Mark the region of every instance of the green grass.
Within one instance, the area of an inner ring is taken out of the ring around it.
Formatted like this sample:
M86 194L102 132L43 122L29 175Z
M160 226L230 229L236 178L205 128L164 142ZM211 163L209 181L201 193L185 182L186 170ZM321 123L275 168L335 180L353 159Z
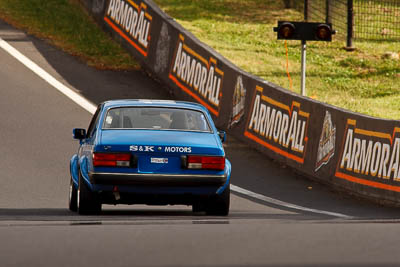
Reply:
M295 10L283 8L283 2L274 0L201 0L196 1L176 0L154 0L158 5L187 29L194 33L198 38L212 47L242 69L288 89L289 83L286 72L286 52L283 40L276 40L276 33L271 29L277 24L277 20L302 20L304 14ZM391 42L356 42L357 51L351 52L344 51L345 42L341 39L331 43L315 42L308 42L307 59L307 95L317 100L365 114L379 117L396 119L400 118L400 61L392 59L382 59L382 55L387 51L400 52L399 43ZM288 41L289 59L289 69L293 82L293 91L300 92L300 60L301 54L299 41Z
M0 0L0 18L13 25L24 30L28 33L44 39L57 46L69 53L79 57L89 65L102 69L137 69L139 65L121 46L117 44L96 25L93 21L86 13L83 8L77 0Z

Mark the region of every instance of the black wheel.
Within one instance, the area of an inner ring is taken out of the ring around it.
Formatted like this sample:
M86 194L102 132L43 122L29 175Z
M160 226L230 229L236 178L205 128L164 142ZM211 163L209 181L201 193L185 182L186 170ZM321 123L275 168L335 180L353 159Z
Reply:
M76 212L77 210L77 188L74 186L72 176L70 180L69 191L69 209L72 211Z
M209 215L226 216L229 214L230 202L230 187L228 184L228 186L221 195L217 195L211 198L207 206L206 212L208 216Z
M78 213L81 214L99 214L101 211L101 202L100 202L96 193L91 191L88 187L83 178L80 174L79 177L79 184L77 192L77 205Z

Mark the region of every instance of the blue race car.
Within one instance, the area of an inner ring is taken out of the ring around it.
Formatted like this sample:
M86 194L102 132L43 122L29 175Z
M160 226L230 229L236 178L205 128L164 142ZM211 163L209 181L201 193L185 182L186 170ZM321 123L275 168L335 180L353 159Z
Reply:
M203 106L196 103L177 101L147 100L112 100L100 104L89 125L88 130L75 128L72 136L80 141L79 152L71 157L70 164L71 176L69 194L69 209L80 214L100 214L102 204L138 204L161 205L176 204L191 205L194 212L204 211L212 215L228 215L230 202L230 186L231 164L226 158L222 144L226 137L225 132L217 130L207 109Z

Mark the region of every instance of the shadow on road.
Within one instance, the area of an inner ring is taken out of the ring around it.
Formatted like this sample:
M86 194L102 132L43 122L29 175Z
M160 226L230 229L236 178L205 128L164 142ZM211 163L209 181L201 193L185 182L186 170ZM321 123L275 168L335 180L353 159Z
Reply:
M77 90L83 96L94 103L98 104L104 101L112 99L172 99L171 94L160 83L156 82L149 77L141 70L125 71L120 71L100 70L89 67L84 63L72 56L62 52L42 41L32 37L31 41L40 54L44 57L47 62L67 83Z
M305 216L301 214L281 214L257 212L232 211L229 216L208 216L204 213L194 213L189 210L178 210L170 209L166 210L156 209L133 209L125 210L121 209L115 210L104 209L99 215L79 215L66 209L44 208L34 208L32 209L0 209L0 227L2 222L65 222L77 224L98 223L109 223L118 222L140 224L175 224L179 223L186 224L227 224L243 220L274 220L285 221L294 220L301 221L324 220L331 220L333 217L323 216Z

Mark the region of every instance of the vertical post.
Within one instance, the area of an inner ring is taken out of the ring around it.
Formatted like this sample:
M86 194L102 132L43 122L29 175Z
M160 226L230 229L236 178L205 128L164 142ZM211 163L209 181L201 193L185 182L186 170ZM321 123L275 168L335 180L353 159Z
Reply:
M347 3L347 8L348 12L347 17L347 39L346 50L351 51L352 51L356 48L353 47L353 38L354 20L353 1L354 0L348 0Z
M331 8L331 0L326 0L326 23L332 23Z
M309 8L308 10L309 6L309 0L304 0L304 21L308 22L307 21L309 20L309 16L308 14Z
M306 86L305 88L306 82L306 40L302 40L301 47L302 47L301 60L301 94L304 96L306 96Z

